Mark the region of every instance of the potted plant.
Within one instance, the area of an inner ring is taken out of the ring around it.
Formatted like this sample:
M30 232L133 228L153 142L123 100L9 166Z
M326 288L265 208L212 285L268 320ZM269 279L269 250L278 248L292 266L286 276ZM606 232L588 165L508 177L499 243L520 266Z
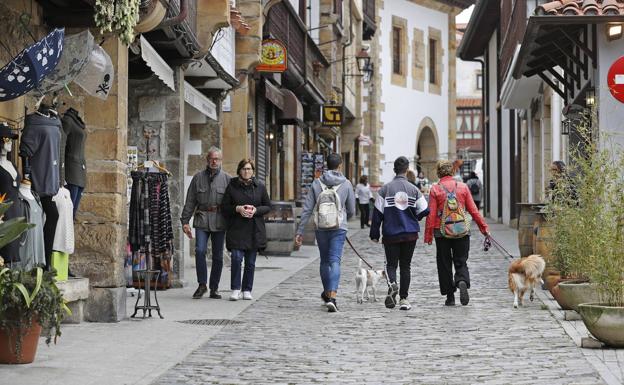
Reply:
M6 268L0 259L0 363L29 363L33 361L42 327L48 333L46 343L50 344L53 330L55 339L60 335L60 325L64 312L69 311L58 288L54 282L54 272L45 272L40 266L28 271ZM5 203L0 196L0 247L16 239L20 234L31 226L22 218L15 218L2 223L1 219L2 215L10 207L11 203Z
M594 114L590 111L576 116L575 128L570 140L569 153L570 164L564 169L559 171L554 167L554 175L549 187L549 203L545 209L548 220L552 226L553 263L560 272L561 276L550 291L563 310L577 310L578 303L598 301L597 288L588 282L591 278L589 273L593 265L590 256L601 254L613 235L613 226L605 225L604 219L610 215L611 206L605 200L607 195L613 193L613 183L618 177L619 172L617 163L614 159L614 148L608 148L600 143ZM603 136L603 144L608 143Z

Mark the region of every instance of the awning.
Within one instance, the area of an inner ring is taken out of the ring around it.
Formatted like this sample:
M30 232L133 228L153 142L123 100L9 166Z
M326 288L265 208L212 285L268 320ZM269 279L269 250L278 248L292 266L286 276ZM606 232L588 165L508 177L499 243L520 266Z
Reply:
M463 60L471 60L483 55L487 48L491 37L499 24L501 4L499 0L480 0L475 6L472 13L466 30L457 50L457 56Z
M238 80L228 73L214 57L209 53L202 59L191 63L185 71L185 78L195 87L199 89L229 90L239 85Z
M192 86L192 85L185 81L184 84L184 99L186 103L187 103L202 113L209 118L216 121L218 120L216 104L203 94Z
M538 76L526 77L522 77L519 79L514 78L513 74L518 62L518 60L520 49L520 45L518 45L511 63L510 69L501 87L500 98L502 106L507 109L526 109L530 108L531 101L537 94L542 81Z
M278 124L289 124L302 125L304 117L303 112L303 106L295 94L290 90L283 88L279 88L268 81L265 81L265 97L280 110L277 117Z
M175 91L175 84L173 71L164 60L141 34L140 38L141 50L141 57L151 69L171 90Z

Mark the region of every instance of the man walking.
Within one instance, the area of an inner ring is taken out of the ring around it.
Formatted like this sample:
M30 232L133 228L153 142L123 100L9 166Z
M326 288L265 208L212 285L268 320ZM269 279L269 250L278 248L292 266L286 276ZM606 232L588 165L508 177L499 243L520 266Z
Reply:
M391 284L385 302L386 308L394 308L396 304L396 295L398 291L400 298L399 304L401 310L410 310L411 306L407 298L411 277L411 261L420 229L419 221L429 213L426 200L418 188L407 180L406 176L409 166L409 160L402 156L395 160L394 165L395 178L389 183L382 187L376 200L370 233L371 240L378 242L380 238L380 225L382 229L383 241L386 259L386 273ZM398 265L400 269L400 287L396 282L396 272Z
M355 213L355 197L352 184L340 173L342 160L339 154L333 153L327 157L327 171L318 179L314 180L303 204L303 209L295 240L297 246L301 246L304 228L311 216L314 216L316 228L316 238L320 254L320 274L324 290L320 295L327 307L329 312L334 312L338 310L336 302L336 295L340 278L340 265L343 247L347 232L347 222Z
M221 170L222 158L222 151L215 147L210 147L207 157L208 164L206 169L194 175L188 189L185 203L181 217L184 232L190 240L194 238L189 223L191 216L194 216L193 223L196 235L195 254L197 279L199 286L193 295L193 299L200 299L207 291L207 274L206 255L208 239L211 238L212 254L212 265L209 284L210 292L210 298L221 299L218 289L223 265L223 253L226 223L219 209L226 188L231 178L228 174Z

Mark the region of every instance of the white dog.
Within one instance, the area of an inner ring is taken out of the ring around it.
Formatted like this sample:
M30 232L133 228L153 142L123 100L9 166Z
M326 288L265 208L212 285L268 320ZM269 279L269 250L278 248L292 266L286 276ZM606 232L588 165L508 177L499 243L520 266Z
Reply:
M530 300L533 301L534 297L534 290L538 283L543 283L541 276L545 268L545 261L540 255L529 255L528 257L513 261L510 265L508 273L508 280L510 289L514 295L514 308L517 308L523 305L523 298L526 291L530 291Z
M356 286L356 298L358 303L363 303L364 298L364 294L366 294L366 299L370 300L369 288L371 289L374 302L377 301L376 294L376 286L380 279L386 276L385 270L370 270L362 268L362 262L360 258L358 265L358 267L355 278Z

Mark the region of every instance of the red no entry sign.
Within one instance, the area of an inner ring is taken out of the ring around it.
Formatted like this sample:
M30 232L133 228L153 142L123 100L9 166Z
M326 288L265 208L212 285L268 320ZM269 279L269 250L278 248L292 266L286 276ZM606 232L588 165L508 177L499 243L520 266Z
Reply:
M611 66L608 72L608 77L607 81L608 83L609 89L614 98L624 104L624 56L616 60Z

